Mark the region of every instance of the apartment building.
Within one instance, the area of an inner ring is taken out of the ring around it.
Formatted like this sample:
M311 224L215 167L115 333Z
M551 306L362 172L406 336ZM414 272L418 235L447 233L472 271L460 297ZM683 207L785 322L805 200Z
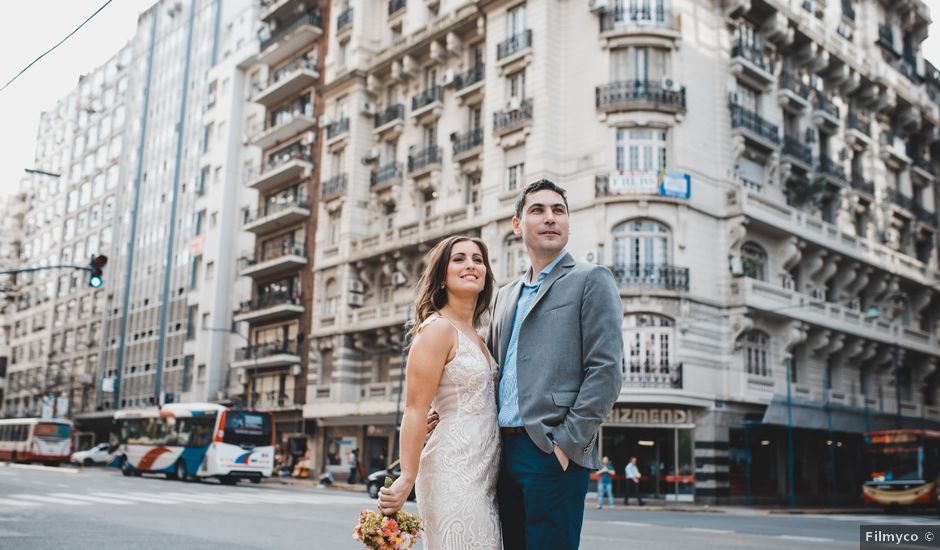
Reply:
M858 460L864 431L884 426L938 426L936 365L938 360L937 253L938 93L936 72L919 53L931 17L923 1L846 0L841 2L611 0L583 2L332 1L322 91L324 139L315 253L310 362L304 417L318 425L314 461L344 472L349 450L359 447L365 468L376 469L393 456L405 330L425 252L446 234L480 235L489 245L498 282L506 284L527 270L525 250L511 229L512 203L524 184L545 177L567 188L571 212L570 251L577 259L608 265L620 286L624 307L624 388L602 431L602 451L622 466L634 454L646 465L643 491L672 499L711 502L779 500L787 496L787 457L794 456L796 498L806 501L855 497L863 475ZM797 443L787 446L787 404Z
M323 21L327 14L317 2L298 0L263 2L258 16L261 23L259 54L254 58L248 76L248 98L261 113L248 121L246 138L261 151L261 160L247 169L243 185L257 193L255 202L243 212L241 230L254 236L254 247L242 250L238 273L251 289L235 313L235 322L246 326L246 340L237 351L231 367L243 388L242 401L252 407L273 412L279 432L285 438L292 434L305 442L306 427L301 413L306 394L310 317L305 314L312 299L313 234L316 228L316 196L319 168L315 152L319 131L316 121L321 108L317 88L321 81L324 50L321 45L324 34Z
M246 245L236 230L238 211L247 199L237 184L242 163L252 152L239 139L244 107L239 64L256 53L254 3L247 0L234 2L177 2L162 0L141 15L131 47L136 61L131 68L128 107L127 146L130 152L122 165L125 188L121 222L119 257L110 270L116 289L107 309L106 349L101 366L101 377L113 383L114 391L100 393L101 409L134 408L184 400L225 400L232 346L230 340L237 338L231 324L231 312L238 297L232 248Z
M14 207L11 222L16 225L17 256L9 267L44 267L58 264L87 265L91 257L101 254L112 257L115 247L113 228L118 217L117 202L120 192L120 161L124 152L123 130L126 123L125 97L128 92L128 70L133 59L130 47L121 50L105 64L79 79L76 89L41 116L34 164L21 184L18 207ZM69 417L96 410L96 374L99 366L103 312L109 287L92 288L87 272L65 268L17 274L13 281L14 309L9 315L11 352L8 373L8 390L4 397L4 412L10 416L49 414Z

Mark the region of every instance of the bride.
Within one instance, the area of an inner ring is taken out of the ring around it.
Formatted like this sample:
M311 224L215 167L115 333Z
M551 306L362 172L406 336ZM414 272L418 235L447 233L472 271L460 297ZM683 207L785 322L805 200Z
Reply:
M379 509L388 515L402 508L413 487L416 493L419 512L424 521L426 550L446 550L467 548L500 550L502 546L499 516L496 501L496 484L499 471L500 439L497 421L496 388L498 368L476 331L492 300L495 285L485 244L477 238L454 236L443 240L429 252L415 307L414 341L408 357L406 371L406 403L400 431L401 475L391 486L379 492ZM427 431L427 413L431 404L441 419L423 449L422 445Z

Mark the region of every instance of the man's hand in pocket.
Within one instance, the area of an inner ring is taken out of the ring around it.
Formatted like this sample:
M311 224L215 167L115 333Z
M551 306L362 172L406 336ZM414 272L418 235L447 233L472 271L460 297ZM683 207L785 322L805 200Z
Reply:
M554 444L553 449L556 457L563 470L566 471L569 465L569 459L562 449L556 444Z

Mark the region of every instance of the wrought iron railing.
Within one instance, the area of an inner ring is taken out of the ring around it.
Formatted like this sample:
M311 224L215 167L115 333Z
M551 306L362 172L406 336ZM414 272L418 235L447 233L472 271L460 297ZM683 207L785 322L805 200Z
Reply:
M614 265L609 267L621 289L628 289L646 288L689 291L689 268L666 264L638 264L634 265Z
M390 16L405 8L406 6L407 0L389 0L388 5L388 15Z
M606 32L641 27L646 28L650 27L668 29L675 29L675 20L669 9L661 4L657 6L642 7L638 6L619 6L615 9L601 13L600 20L600 32Z
M532 45L532 30L528 29L510 37L497 45L497 59L499 60L524 50Z
M464 73L457 75L454 80L455 84L455 89L459 91L464 88L483 80L485 76L485 64L480 63Z
M875 192L875 186L873 182L866 180L860 173L852 173L850 182L852 188L863 192L873 196Z
M374 187L394 180L401 179L403 171L402 164L396 161L394 161L381 166L371 173L370 187Z
M623 385L629 387L671 388L676 389L683 389L682 363L671 364L666 361L659 361L625 358L623 369Z
M278 41L287 34L299 28L304 25L311 25L322 28L322 21L320 12L317 9L303 14L293 21L288 23L283 26L270 31L269 37L261 40L260 45L260 50L264 50L270 45Z
M773 72L773 65L771 59L764 53L762 49L750 44L746 44L740 40L736 40L732 46L731 53L731 58L740 57L747 60L759 68L766 71Z
M325 199L345 192L347 187L348 179L347 174L344 173L330 178L323 182L321 186L321 199Z
M383 126L391 121L404 118L405 108L404 104L395 104L388 107L383 111L374 115L374 126L377 128Z
M686 105L686 92L685 87L664 88L660 82L644 80L629 80L614 82L596 87L596 107L632 106L630 105L654 103L653 104L673 106L685 109Z
M349 7L338 16L337 21L337 32L341 31L352 24L353 20L353 8Z
M780 144L780 138L777 125L771 123L761 117L755 113L739 105L731 104L731 122L732 128L736 128L741 127L750 130L771 141L776 144Z
M437 101L442 101L442 88L435 85L412 97L412 111L420 109Z
M243 256L240 260L242 269L250 266L288 256L298 256L306 258L306 251L303 245L297 245L289 242L285 242L276 248L270 248L259 253L251 254Z
M305 57L300 57L289 63L283 67L272 73L268 81L268 87L281 81L286 77L296 71L305 69L313 71L317 71L317 63L315 59L309 59Z
M866 118L861 117L856 113L850 110L847 116L847 125L849 129L854 129L868 136L871 136L871 122Z
M811 148L803 143L797 138L785 134L783 145L783 154L792 158L794 158L808 165L812 166L813 162L813 156Z
M810 96L811 91L810 87L790 73L786 71L782 71L780 77L780 84L781 88L789 90L795 93L801 97L808 100Z
M301 296L294 292L281 291L283 292L271 292L259 295L252 299L242 302L235 313L238 314L245 313L282 305L301 305Z
M416 152L414 155L408 155L408 172L412 172L424 169L432 165L440 164L442 161L442 147L432 146Z
M349 118L344 118L337 121L328 124L326 129L327 139L331 139L339 136L348 132L349 128Z
M827 96L817 91L814 97L814 105L816 110L824 112L838 119L840 116L840 110L838 106L833 103Z
M531 119L533 115L533 103L531 99L526 99L520 102L519 107L496 112L494 114L494 131L498 132L524 122Z
M817 167L817 173L831 177L842 182L847 182L847 178L843 166L827 156L820 156L819 163Z
M304 197L295 197L288 201L269 204L264 207L246 214L243 222L247 224L279 213L292 208L299 208L310 209L309 201Z
M914 203L912 197L904 194L895 189L889 188L886 193L887 197L890 201L903 208L912 211Z
M259 344L240 348L235 350L235 360L239 361L251 359L261 359L281 354L300 355L300 342L289 340L287 341Z
M465 133L454 136L453 143L453 155L456 156L465 152L473 149L482 145L483 139L483 133L482 128L476 128Z

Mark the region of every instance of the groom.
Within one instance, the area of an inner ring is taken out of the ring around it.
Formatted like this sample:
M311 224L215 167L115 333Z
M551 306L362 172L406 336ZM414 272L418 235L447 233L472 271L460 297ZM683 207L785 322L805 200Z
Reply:
M578 549L589 473L599 468L597 441L599 427L618 397L622 382L623 341L621 330L623 313L620 295L612 275L605 267L575 261L565 250L569 235L569 215L565 190L545 178L526 187L517 199L512 223L515 234L521 236L532 266L522 278L502 288L495 299L487 345L501 367L498 391L498 421L502 437L503 455L497 490L505 549L511 550Z

